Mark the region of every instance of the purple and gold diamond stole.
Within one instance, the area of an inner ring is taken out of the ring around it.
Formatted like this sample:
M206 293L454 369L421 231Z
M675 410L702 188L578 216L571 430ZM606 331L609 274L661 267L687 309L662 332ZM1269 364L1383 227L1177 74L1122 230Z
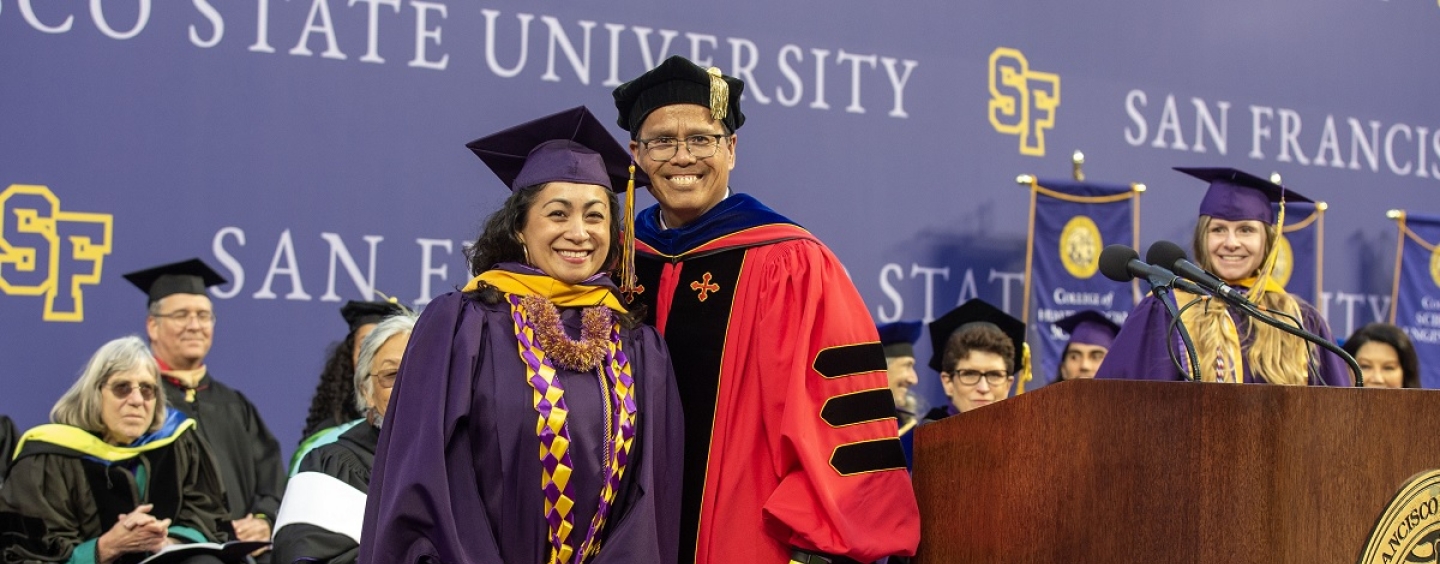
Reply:
M527 379L533 390L534 406L538 414L536 431L540 442L539 455L542 467L541 486L545 496L545 517L548 524L551 549L550 564L581 563L599 553L599 539L626 468L635 433L636 408L632 368L626 355L621 349L620 327L610 310L602 306L591 306L604 312L610 328L608 342L603 359L598 366L572 367L580 371L595 370L606 405L604 450L606 462L605 475L598 507L587 532L577 547L569 540L574 527L574 489L570 481L574 466L569 450L568 410L564 397L564 386L556 375L554 363L538 344L534 316L523 307L524 296L507 293L517 338L519 356L526 366Z

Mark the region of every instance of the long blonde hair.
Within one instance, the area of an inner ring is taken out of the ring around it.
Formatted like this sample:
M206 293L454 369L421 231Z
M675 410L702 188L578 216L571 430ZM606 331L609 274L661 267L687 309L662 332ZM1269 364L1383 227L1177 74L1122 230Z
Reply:
M1263 323L1249 322L1246 335L1239 335L1225 303L1213 302L1209 297L1200 297L1201 303L1195 303L1183 311L1181 318L1190 332L1195 344L1200 380L1217 381L1217 365L1222 364L1233 369L1235 378L1243 378L1244 366L1249 366L1253 376L1275 384L1302 385L1308 384L1312 353L1312 345ZM1264 310L1283 313L1300 320L1301 312L1298 301L1286 292L1267 292L1263 289L1269 277L1273 259L1271 255L1277 236L1277 227L1265 224L1264 260L1260 269L1251 275L1259 276L1249 296ZM1208 251L1207 240L1211 216L1201 215L1191 241L1197 263L1203 268L1213 271ZM1253 341L1242 362L1240 343L1252 335ZM1283 322L1288 322L1286 316L1274 315Z

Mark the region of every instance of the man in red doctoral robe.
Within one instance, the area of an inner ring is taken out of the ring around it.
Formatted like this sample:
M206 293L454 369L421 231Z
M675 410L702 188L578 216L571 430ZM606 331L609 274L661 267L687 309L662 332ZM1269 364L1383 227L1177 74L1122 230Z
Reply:
M633 161L650 177L650 192L659 202L636 217L635 279L620 281L634 302L644 304L671 351L686 422L680 559L697 563L872 562L893 555L913 555L919 540L919 516L897 432L893 399L887 385L885 357L870 315L838 259L811 233L747 195L730 192L727 180L735 162L736 131L745 121L738 104L745 83L677 56L614 91L620 126L630 132Z

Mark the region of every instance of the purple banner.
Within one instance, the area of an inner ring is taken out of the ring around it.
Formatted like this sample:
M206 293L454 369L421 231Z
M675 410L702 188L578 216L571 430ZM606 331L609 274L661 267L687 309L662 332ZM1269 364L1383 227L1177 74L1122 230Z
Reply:
M1440 246L1440 216L1406 213L1397 220L1401 248L1397 264L1393 318L1391 322L1403 328L1410 337L1419 360L1422 388L1440 388Z
M1285 210L1285 223L1280 241L1281 246L1272 275L1288 292L1314 304L1319 302L1323 283L1321 279L1323 272L1323 241L1324 209L1309 203L1287 203Z
M1133 284L1113 281L1099 273L1100 250L1112 243L1136 247L1135 234L1139 230L1138 201L1141 191L1132 186L1040 179L1032 187L1033 228L1029 245L1030 260L1026 281L1033 308L1027 322L1039 339L1031 354L1036 383L1027 390L1056 380L1068 335L1053 323L1081 310L1097 310L1119 323L1123 322L1136 303Z

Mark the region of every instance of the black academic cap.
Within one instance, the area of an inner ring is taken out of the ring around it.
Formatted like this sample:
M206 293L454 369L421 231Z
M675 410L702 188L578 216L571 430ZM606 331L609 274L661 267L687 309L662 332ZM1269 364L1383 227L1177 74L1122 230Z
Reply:
M475 140L466 145L512 190L558 181L600 185L617 193L626 190L630 175L631 155L587 108L579 106L524 123ZM636 186L649 184L642 171L636 170Z
M387 301L361 301L349 300L340 310L352 333L361 326L372 323L377 323L387 317L403 313L403 309L398 304Z
M919 321L900 321L876 326L880 341L887 358L908 356L913 358L914 354L913 346L920 336L923 324Z
M744 125L745 117L740 109L740 100L745 83L737 78L723 75L716 67L704 68L679 55L669 58L653 69L630 81L617 87L612 93L619 114L618 124L635 138L646 117L657 108L675 104L694 104L709 108L714 119L721 122L732 132Z
M1012 341L1014 350L1013 367L1016 372L1023 372L1025 368L1025 324L992 305L978 298L967 301L929 324L929 328L932 345L932 355L929 366L937 372L943 372L943 361L946 344L955 332L973 324L986 324L996 327Z
M1198 168L1174 167L1178 171L1210 183L1200 206L1199 214L1229 221L1257 220L1272 226L1275 222L1274 211L1270 203L1281 202L1312 202L1309 198L1282 186L1234 168Z
M175 294L192 294L205 295L207 287L224 284L228 282L199 258L193 258L187 260L132 272L122 275L130 282L148 295L148 303L153 303L167 296Z

